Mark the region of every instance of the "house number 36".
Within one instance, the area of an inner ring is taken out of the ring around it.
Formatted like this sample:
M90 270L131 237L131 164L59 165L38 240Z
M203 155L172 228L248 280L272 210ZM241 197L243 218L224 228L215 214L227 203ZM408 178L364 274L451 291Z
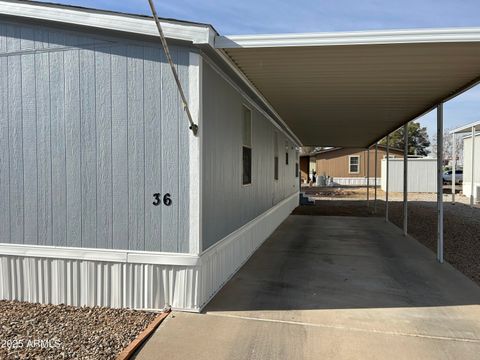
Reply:
M154 193L153 196L154 200L152 204L155 206L159 206L161 203L162 202L161 195L160 193ZM170 193L166 193L163 197L163 203L164 205L169 206L172 204L171 194Z

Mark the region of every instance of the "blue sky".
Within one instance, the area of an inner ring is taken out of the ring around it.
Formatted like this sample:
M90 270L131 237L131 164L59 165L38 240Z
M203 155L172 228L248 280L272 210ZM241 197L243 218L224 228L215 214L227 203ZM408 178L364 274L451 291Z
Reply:
M480 26L480 1L474 0L333 0L326 1L304 0L291 1L277 0L161 0L155 2L159 16L208 23L212 24L222 35L263 33L311 32L385 29L427 28L436 27L465 27ZM445 128L452 128L473 121L480 120L480 85L444 105ZM56 2L74 5L143 14L149 14L148 0L64 0ZM435 133L436 120L434 112L422 117L420 121L427 128L430 135Z

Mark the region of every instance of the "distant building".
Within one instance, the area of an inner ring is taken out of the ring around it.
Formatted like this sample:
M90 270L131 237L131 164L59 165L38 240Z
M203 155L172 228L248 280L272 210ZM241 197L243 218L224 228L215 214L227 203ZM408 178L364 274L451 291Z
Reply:
M300 162L302 182L306 182L314 169L317 176L331 177L334 184L343 185L366 185L367 174L368 152L366 149L358 148L347 148L336 147L327 149L308 155L301 156ZM376 161L378 185L380 184L381 172L381 161L386 155L386 146L382 145L378 145L377 162ZM375 176L375 150L373 146L370 150L370 168L369 175L373 184ZM403 157L403 150L390 148L390 157Z

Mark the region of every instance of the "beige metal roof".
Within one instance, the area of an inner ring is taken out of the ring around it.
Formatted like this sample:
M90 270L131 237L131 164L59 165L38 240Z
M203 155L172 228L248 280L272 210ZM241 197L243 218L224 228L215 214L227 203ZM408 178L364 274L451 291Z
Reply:
M366 147L407 122L430 110L441 101L445 100L477 83L480 76L480 29L441 29L431 30L365 32L330 34L302 34L217 37L216 48L224 50L251 82L264 96L283 120L305 145L339 146L344 147Z

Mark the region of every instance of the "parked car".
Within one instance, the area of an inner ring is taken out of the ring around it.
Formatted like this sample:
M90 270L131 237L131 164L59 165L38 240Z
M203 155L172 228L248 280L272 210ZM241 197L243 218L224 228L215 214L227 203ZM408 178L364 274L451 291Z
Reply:
M453 171L452 170L448 170L443 173L443 183L446 184L451 184L452 182L452 175ZM458 184L462 184L463 182L463 170L456 170L455 173L455 183Z

